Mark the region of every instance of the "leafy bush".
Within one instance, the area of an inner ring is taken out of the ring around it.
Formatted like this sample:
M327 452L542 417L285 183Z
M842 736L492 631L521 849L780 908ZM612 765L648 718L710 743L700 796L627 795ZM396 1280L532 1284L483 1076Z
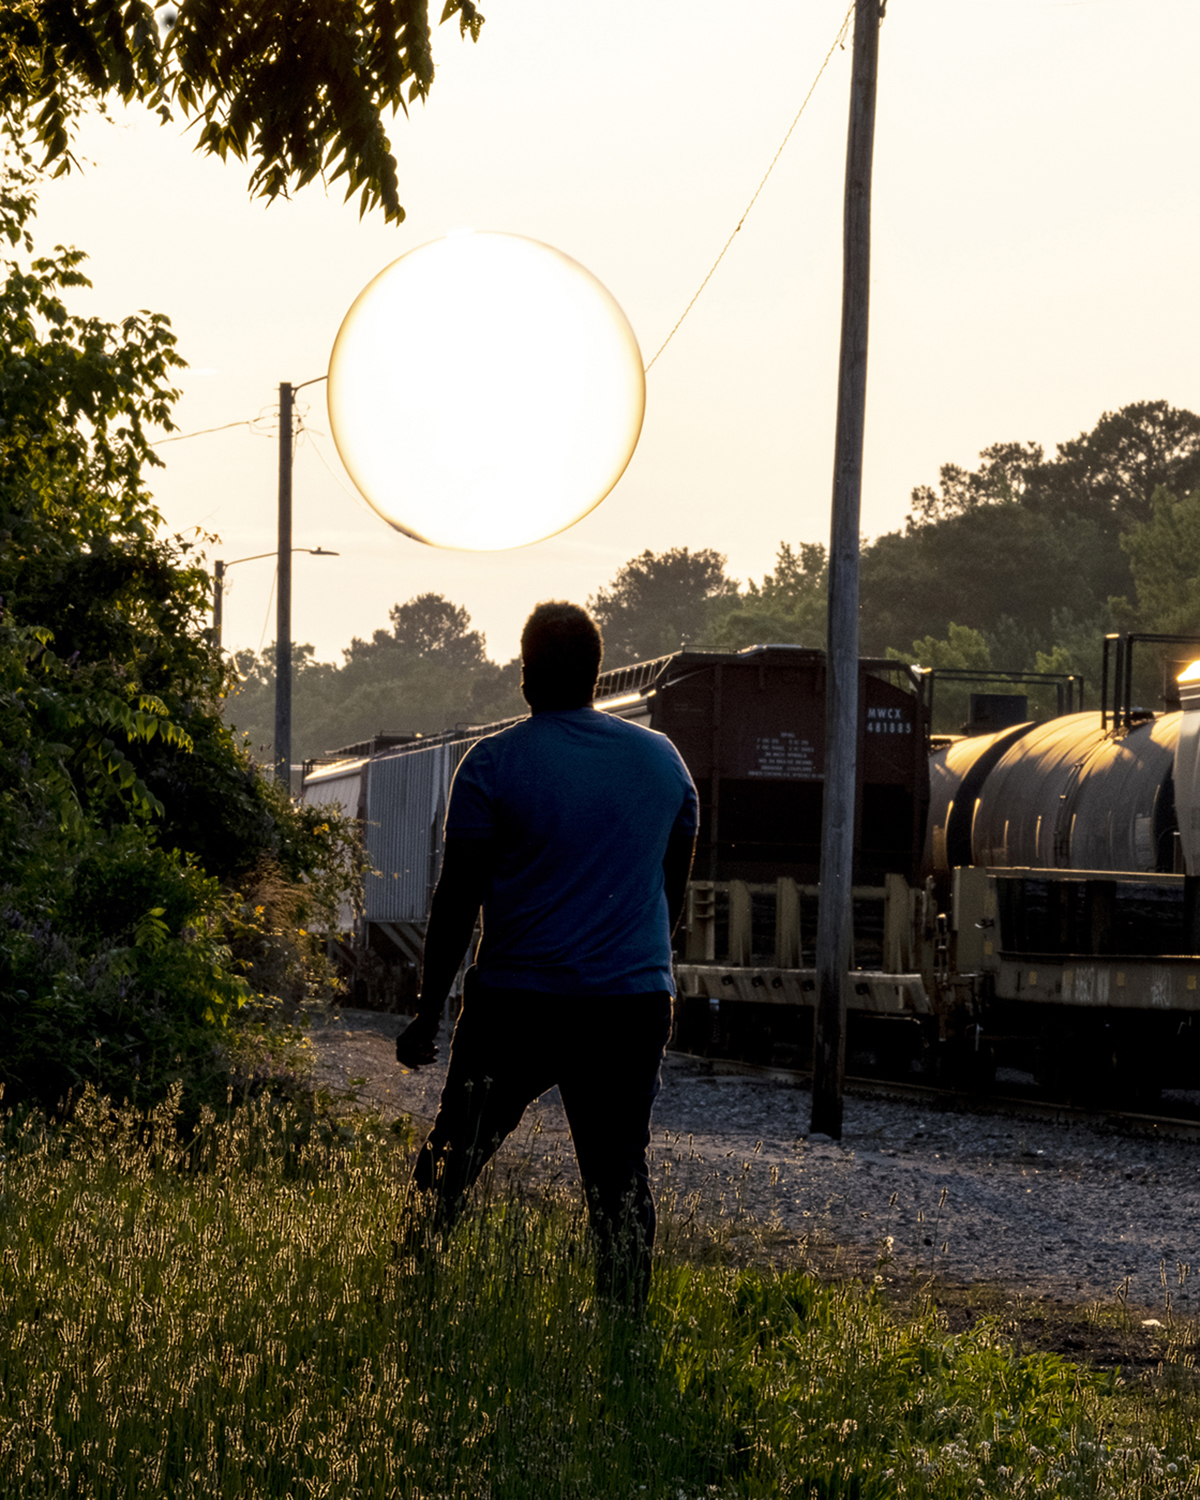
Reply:
M158 1098L177 1077L212 1080L221 1032L237 1009L275 979L266 951L273 943L293 954L288 991L294 1001L311 982L312 947L297 930L326 925L356 870L353 831L343 820L293 806L283 790L264 781L220 717L228 673L206 627L211 580L190 558L193 541L165 536L145 478L158 461L146 435L153 425L171 429L172 374L181 364L166 318L141 312L117 325L71 315L62 294L85 283L77 250L36 256L30 233L37 182L17 126L0 118L0 245L14 247L0 254L0 1078L10 1095L51 1106L89 1082L118 1098ZM245 902L245 890L268 872L284 903ZM277 919L285 906L292 933Z
M177 1077L213 1070L214 1024L224 1021L250 995L246 981L234 972L221 918L223 899L218 883L189 858L154 846L140 829L126 827L107 834L93 830L72 842L73 861L52 871L41 870L0 907L0 1077L11 1096L29 1096L52 1104L90 1082L121 1098L156 1097Z

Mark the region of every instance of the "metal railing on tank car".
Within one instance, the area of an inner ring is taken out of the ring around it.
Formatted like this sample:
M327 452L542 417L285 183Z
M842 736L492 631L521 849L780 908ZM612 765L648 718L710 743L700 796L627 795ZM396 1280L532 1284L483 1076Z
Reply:
M935 688L938 683L994 684L999 686L1034 685L1053 686L1056 693L1056 712L1048 717L1060 717L1083 710L1084 677L1080 674L939 668L931 668L923 674L927 684L927 708L931 727L934 721ZM979 726L978 732L1009 727L1032 717L1027 710L1027 698L1016 695L987 695L996 697L1012 696L1014 701L1024 705L1017 715L1003 721Z
M1122 632L1105 635L1103 646L1101 689L1101 730L1108 730L1110 713L1113 731L1129 727L1133 723L1153 715L1150 710L1133 710L1133 670L1134 648L1135 644L1179 645L1192 647L1195 655L1200 655L1200 634L1168 634L1144 632ZM1113 666L1111 708L1109 703L1110 660ZM1168 695L1164 687L1164 703L1168 702ZM1186 663L1176 662L1177 667Z

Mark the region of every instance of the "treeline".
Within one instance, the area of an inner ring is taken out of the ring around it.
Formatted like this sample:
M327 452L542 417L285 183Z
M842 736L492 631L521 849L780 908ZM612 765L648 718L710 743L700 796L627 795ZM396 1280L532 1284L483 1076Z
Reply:
M974 670L1074 672L1084 677L1095 704L1104 634L1117 629L1170 633L1200 632L1200 415L1148 400L1103 415L1092 430L1059 445L1049 457L1037 443L1001 442L982 451L976 469L942 465L937 485L914 488L905 527L864 544L861 559L860 641L863 654L898 657L928 666ZM316 662L311 645L298 648L293 696L295 757L317 756L385 730L428 733L463 723L484 723L522 712L518 661L496 665L464 608L428 593L391 609L389 629L350 644L340 665ZM828 567L822 543L781 543L774 569L759 581L738 582L727 574L725 557L712 549L642 552L587 601L603 627L609 668L658 656L681 646L729 650L769 642L824 646ZM235 658L241 684L229 700L227 718L264 751L273 733L273 650ZM1144 653L1138 691L1144 700L1155 700L1180 652Z

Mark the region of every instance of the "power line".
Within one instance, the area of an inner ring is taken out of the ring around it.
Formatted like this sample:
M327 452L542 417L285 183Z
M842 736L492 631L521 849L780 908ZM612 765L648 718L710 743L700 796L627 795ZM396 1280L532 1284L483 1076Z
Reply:
M158 440L149 446L159 446L200 436L213 434L239 427L248 427L254 435L271 435L272 427L260 425L271 420L262 414L269 409L274 412L275 408L262 408L255 418L236 421L219 426L187 433L178 434Z
M346 487L326 459L315 439L317 430L304 424L301 417L299 425L300 431L309 438L309 446L337 486L365 512L374 516L378 514L366 503L358 489L351 490Z
M269 625L272 605L278 580L278 564L274 570L271 589L268 599L266 612L257 655L261 656L266 633Z
M767 169L733 230L695 293L655 354L644 367L647 374L667 347L709 283L762 192L801 118L834 54L842 45L854 14L855 7L852 3L811 85ZM246 425L257 435L265 435L255 424L263 421L262 410L255 418L158 440L153 446L218 432ZM344 488L314 443L313 450L339 486ZM328 377L322 375L302 384L306 385L320 382ZM299 419L296 438L303 429L303 421Z
M834 53L841 46L856 8L852 3L832 44L776 153L742 215L698 289L656 353L645 367L646 374L652 368L694 306L726 254L764 188L799 121Z
M244 426L253 427L253 419L244 419L219 426L190 433L184 433L158 440L149 446L160 446L169 443L183 440L202 435L206 435Z

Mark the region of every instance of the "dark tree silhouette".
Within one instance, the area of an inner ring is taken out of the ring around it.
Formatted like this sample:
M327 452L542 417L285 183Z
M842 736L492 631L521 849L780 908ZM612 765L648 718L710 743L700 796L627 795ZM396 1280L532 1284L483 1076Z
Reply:
M718 610L737 601L737 584L725 574L726 557L710 548L693 552L682 546L657 555L648 549L622 566L608 588L600 588L587 604L600 625L605 640L605 666L616 667L666 654L686 644L701 645Z

